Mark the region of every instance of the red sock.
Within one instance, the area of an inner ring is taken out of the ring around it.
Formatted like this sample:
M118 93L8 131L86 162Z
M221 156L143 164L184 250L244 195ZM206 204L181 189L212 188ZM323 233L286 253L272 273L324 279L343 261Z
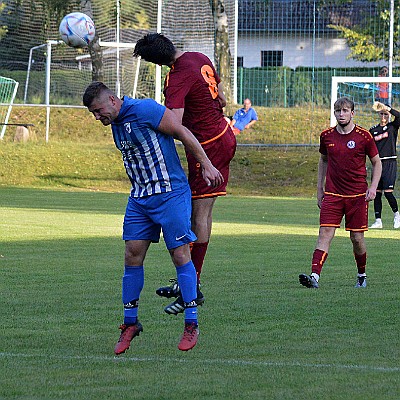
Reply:
M328 255L329 254L319 249L315 249L313 254L312 261L312 273L316 273L316 274L320 275L323 266L327 258Z
M356 262L359 275L360 274L365 274L366 266L366 261L367 257L366 252L363 254L359 255L354 253L354 255Z
M191 257L196 270L197 277L197 281L199 284L200 280L200 277L203 265L209 242L200 243L196 242L194 242L191 247Z

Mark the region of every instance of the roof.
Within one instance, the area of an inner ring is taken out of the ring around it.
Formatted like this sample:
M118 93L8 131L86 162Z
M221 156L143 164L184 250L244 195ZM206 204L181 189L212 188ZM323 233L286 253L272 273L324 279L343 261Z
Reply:
M342 25L350 28L366 21L368 17L376 14L377 3L366 0L354 0L340 3L332 1L325 1L321 6L319 0L239 0L239 13L238 30L242 33L251 31L266 32L315 32L330 32L334 31L327 25Z

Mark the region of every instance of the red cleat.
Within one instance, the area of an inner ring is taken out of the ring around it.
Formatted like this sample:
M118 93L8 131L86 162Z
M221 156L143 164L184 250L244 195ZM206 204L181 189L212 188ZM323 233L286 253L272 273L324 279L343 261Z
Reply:
M129 349L131 340L141 332L143 331L143 328L140 322L135 323L137 324L131 325L127 325L123 324L118 328L122 331L119 339L115 347L114 351L116 355L123 353L128 349Z
M178 345L178 349L182 351L187 351L192 349L196 344L198 339L199 333L198 325L195 323L185 323L185 325L184 332Z

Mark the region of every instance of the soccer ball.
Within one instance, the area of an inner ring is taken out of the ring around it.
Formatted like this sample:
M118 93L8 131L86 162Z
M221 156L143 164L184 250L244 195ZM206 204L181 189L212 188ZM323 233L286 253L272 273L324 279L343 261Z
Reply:
M62 40L69 46L76 48L82 48L88 46L93 40L95 36L95 27L93 22L91 18L85 14L80 12L75 12L67 15L63 18L60 24L59 28L59 32Z

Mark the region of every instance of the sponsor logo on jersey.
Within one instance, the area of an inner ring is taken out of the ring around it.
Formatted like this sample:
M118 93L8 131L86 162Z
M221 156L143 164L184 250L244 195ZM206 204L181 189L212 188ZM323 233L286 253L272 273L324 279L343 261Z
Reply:
M347 147L350 149L354 149L356 146L356 145L355 141L351 140L347 143Z
M131 133L131 126L129 122L128 122L124 124L125 130L129 133Z

